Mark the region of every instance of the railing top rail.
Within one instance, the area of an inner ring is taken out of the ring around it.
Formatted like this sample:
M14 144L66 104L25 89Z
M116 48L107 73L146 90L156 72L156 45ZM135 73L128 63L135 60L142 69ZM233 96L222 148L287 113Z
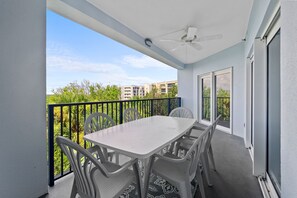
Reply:
M86 102L72 103L68 103L52 104L48 104L48 107L53 107L70 106L82 105L91 104L100 104L111 103L128 102L145 101L158 100L162 100L175 99L179 99L182 97L175 97L171 98L157 98L143 99L127 100L118 100L106 101L90 102Z

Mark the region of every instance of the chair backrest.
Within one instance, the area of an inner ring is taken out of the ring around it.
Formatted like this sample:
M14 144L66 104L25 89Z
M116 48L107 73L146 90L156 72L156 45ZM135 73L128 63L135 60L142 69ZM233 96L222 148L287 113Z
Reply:
M124 122L128 122L133 121L139 119L143 118L142 117L138 111L136 111L138 110L133 108L129 108L125 110L124 113Z
M95 184L94 175L95 171L97 170L101 172L103 176L108 177L108 172L104 166L100 162L94 158L91 153L79 145L64 137L58 136L56 139L57 144L58 144L63 152L67 157L70 163L72 169L74 173L75 184L77 189L78 194L82 197L98 197L100 198L100 194L99 190L97 186L99 184ZM98 154L100 155L100 159L104 159L102 152L98 148Z
M172 117L190 118L193 118L193 112L192 114L191 110L188 109L183 107L179 107L174 109L170 112L169 116Z
M205 148L206 147L205 151L206 150L208 150L211 144L211 141L214 133L216 129L217 123L218 123L221 116L220 114L213 123L212 122L210 134L207 140Z
M115 123L111 117L106 114L97 112L90 115L85 122L84 129L84 133L87 134L97 131L114 126L115 126Z
M189 150L187 152L184 158L186 158L187 159L189 163L188 162L189 175L195 175L197 170L198 165L201 153L204 151L206 146L207 140L209 138L211 129L212 129L212 126L208 126L203 132L194 142L191 146Z

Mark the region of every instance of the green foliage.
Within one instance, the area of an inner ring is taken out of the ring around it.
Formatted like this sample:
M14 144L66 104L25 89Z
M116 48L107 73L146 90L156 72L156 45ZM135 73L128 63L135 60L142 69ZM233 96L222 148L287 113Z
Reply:
M142 98L149 99L158 98L162 98L162 96L159 91L157 87L154 85L153 84L152 88L153 89Z
M82 146L88 147L89 144L83 140L84 132L84 123L86 118L93 112L102 112L108 114L118 125L120 118L120 102L109 103L103 101L117 101L120 97L120 89L116 86L113 85L104 87L97 83L92 84L88 81L84 81L80 84L74 82L64 87L53 90L53 94L47 96L47 104L68 104L63 106L57 105L53 108L54 140L59 135L70 138L73 141L78 143ZM123 102L123 110L130 107L137 108L140 113L144 118L153 115L168 115L168 110L173 109L178 106L178 99L171 99L169 103L168 100L151 100L141 101L141 98L136 97L139 101L128 102ZM62 168L64 173L70 170L70 165L67 158L61 151L56 142L54 145L54 174L57 175L61 174ZM146 96L148 98L160 98L167 97L167 95L160 95L156 87L154 87L152 93ZM99 102L101 101L104 103L97 103L73 105L72 103L95 102ZM63 168L61 166L61 161L63 161ZM175 94L174 89L171 94ZM170 103L170 108L167 107Z
M221 120L228 121L230 120L230 91L225 90L221 88L219 90L218 89L216 94L217 100L217 104L216 108L217 112L217 115L221 115ZM210 105L211 107L210 101L211 103L210 96L211 92L209 87L205 87L203 88L202 113L202 118L206 120L210 120Z
M178 92L178 88L177 85L174 84L168 91L167 97L171 98L172 97L177 97Z
M53 95L52 95L48 98L48 102L52 104L71 103L86 102L103 101L118 100L120 99L120 95L121 93L120 88L114 85L109 85L105 87L100 84L96 83L89 83L91 82L85 80L80 85L76 82L71 83L68 85L64 87L53 90Z

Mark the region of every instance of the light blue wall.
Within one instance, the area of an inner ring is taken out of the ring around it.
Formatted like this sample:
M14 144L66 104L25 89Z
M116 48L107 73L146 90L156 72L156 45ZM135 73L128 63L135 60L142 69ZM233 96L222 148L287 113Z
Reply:
M193 96L194 98L193 89L193 67L190 65L186 65L184 70L178 70L178 76L177 74L178 82L178 96L182 98L182 106L185 107L186 107L192 110L193 108Z
M26 0L27 1L11 0L1 0L0 5L0 22L1 26L0 35L0 119L0 198L35 198L47 193L46 131L45 105L46 87L46 56L46 34L45 30L46 22L46 1Z
M281 3L281 70L281 183L282 197L287 198L293 198L297 197L297 143L297 131L296 129L297 113L297 55L297 1L282 0Z
M244 77L244 55L243 57L244 49L244 43L240 43L225 50L196 63L188 66L183 70L178 70L178 80L179 96L186 99L188 103L184 103L184 106L190 108L193 112L195 117L198 118L198 89L197 84L199 75L215 71L226 69L232 67L233 69L233 134L238 136L243 137L244 133Z

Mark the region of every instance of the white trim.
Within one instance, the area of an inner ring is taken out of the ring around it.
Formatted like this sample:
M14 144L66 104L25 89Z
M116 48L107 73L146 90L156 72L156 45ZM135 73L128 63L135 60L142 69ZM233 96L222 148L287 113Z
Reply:
M271 27L271 31L267 34L267 44L271 43L270 42L274 37L280 28L280 21L279 17L278 17L275 22L272 28Z
M213 110L212 109L212 105L210 105L210 121L209 121L202 119L202 97L201 97L203 92L202 81L203 78L209 77L210 79L210 98L211 104L213 100L212 89L212 76L210 71L209 73L203 74L198 76L198 94L198 102L199 100L198 109L198 119L201 124L207 125L207 126L211 124L213 115L212 114Z
M230 74L230 128L228 128L221 126L218 123L217 127L219 131L220 130L226 132L230 134L233 134L233 67L229 67L229 68L221 70L214 72L213 73L213 83L215 83L214 80L216 75L225 74L231 73ZM214 96L213 96L215 99L215 91L213 92ZM213 104L214 106L216 105L214 100Z
M272 182L268 173L266 173L266 179L265 183L267 188L267 192L268 191L271 198L279 198L279 197Z
M264 179L261 175L259 178L258 176L258 180L261 190L262 194L264 198L271 198L271 197L268 190L266 185L265 178Z
M263 38L270 32L274 28L272 28L277 20L279 19L280 13L280 11L281 5L280 0L275 7L273 12L272 12L271 16L268 21L266 27L265 27L263 32L261 36L261 38Z

